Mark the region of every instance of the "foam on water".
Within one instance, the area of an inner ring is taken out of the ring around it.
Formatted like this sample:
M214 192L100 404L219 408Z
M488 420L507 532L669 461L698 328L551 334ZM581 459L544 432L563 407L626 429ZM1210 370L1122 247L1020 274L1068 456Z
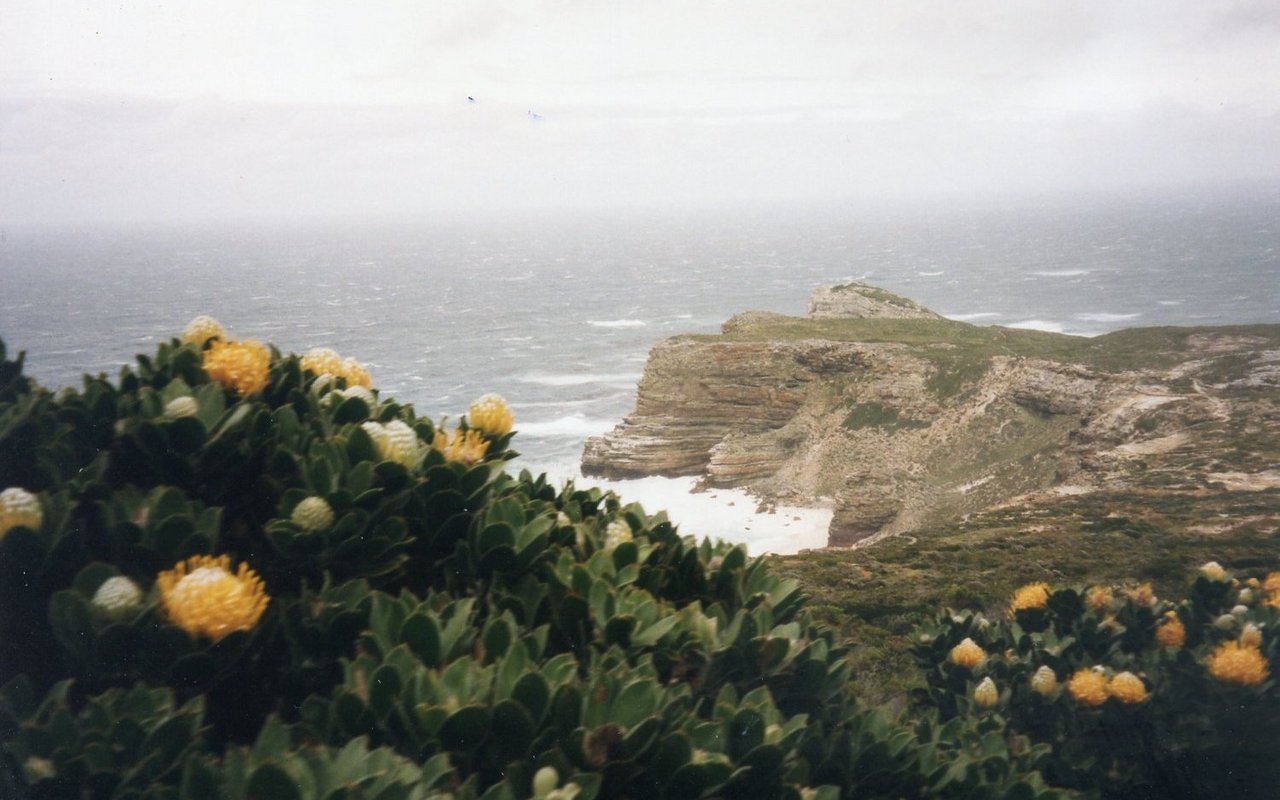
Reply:
M646 326L648 323L643 320L633 319L619 319L615 320L589 320L587 324L595 327L606 328L636 328Z
M579 414L573 414L546 421L521 421L518 428L518 435L537 438L556 437L568 437L583 438L612 430L617 425L617 420L609 419L591 419Z
M1060 322L1049 321L1038 319L1030 319L1007 324L1004 327L1059 333L1063 332L1063 326Z
M1116 313L1096 312L1076 313L1073 318L1083 321L1096 322L1116 322L1135 319L1142 315L1139 313Z
M559 387L580 386L594 384L634 384L641 377L640 373L575 374L535 374L522 375L518 378L520 382L552 387Z

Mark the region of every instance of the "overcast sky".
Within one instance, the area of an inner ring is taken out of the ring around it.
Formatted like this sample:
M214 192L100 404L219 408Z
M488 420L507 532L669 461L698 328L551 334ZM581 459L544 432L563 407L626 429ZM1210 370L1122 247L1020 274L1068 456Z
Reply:
M445 209L886 198L1187 186L1280 181L1280 2L1115 2L782 2L414 0L410 2L68 2L64 0L0 1L0 222L416 213Z

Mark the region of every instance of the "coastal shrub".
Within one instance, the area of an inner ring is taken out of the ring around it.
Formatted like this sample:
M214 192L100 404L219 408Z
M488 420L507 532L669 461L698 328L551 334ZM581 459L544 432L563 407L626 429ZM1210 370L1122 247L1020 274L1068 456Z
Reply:
M481 397L454 425L437 424L378 392L366 368L325 348L294 356L260 343L234 340L216 321L203 316L113 379L86 376L81 387L50 393L26 377L0 346L0 795L7 798L580 798L1052 798L1037 770L1052 758L1049 747L1007 736L995 718L943 711L903 723L862 707L849 695L850 660L830 629L811 620L796 582L778 577L742 548L681 536L669 520L608 493L507 471L514 431L511 410L498 396Z
M1157 599L1149 584L1124 587L1053 588L1040 582L1015 591L1006 619L990 619L980 613L944 611L932 624L917 630L914 650L927 682L916 698L946 719L987 719L1013 736L1052 748L1041 769L1049 783L1114 798L1211 798L1274 797L1280 784L1280 693L1275 680L1280 648L1280 572L1241 580L1213 561L1202 566L1185 598L1175 601Z

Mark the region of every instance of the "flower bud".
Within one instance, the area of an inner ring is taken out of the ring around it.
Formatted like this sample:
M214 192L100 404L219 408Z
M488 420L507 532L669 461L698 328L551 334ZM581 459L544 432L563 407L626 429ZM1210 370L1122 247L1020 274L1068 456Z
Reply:
M1215 620L1214 624L1215 628L1224 631L1231 631L1236 627L1238 620L1231 614L1222 614Z
M534 798L544 798L557 788L559 781L559 776L557 770L551 766L544 766L535 773L532 784L533 794Z
M1031 689L1038 694L1044 697L1048 697L1054 693L1058 687L1058 682L1055 671L1049 666L1045 665L1038 668L1031 678L1030 683Z
M1115 698L1123 704L1131 705L1145 702L1148 698L1149 694L1143 681L1131 672L1125 671L1114 676L1109 683L1108 689L1110 696Z
M199 409L197 401L193 397L187 396L179 396L169 401L165 406L163 410L163 416L167 419L172 420L187 417L192 417L196 415Z
M293 509L290 520L295 525L306 532L314 532L324 530L333 524L335 517L333 510L325 499L317 496L311 496L300 501Z
M1241 603L1232 607L1230 612L1232 616L1241 619L1248 614L1249 608Z
M134 581L125 576L114 576L106 580L99 586L92 599L92 606L112 619L121 619L139 607L142 597L142 591Z
M974 691L974 700L977 705L983 708L991 708L995 707L999 699L999 692L993 680L989 677L985 677L977 686Z
M9 487L0 492L0 540L10 530L17 527L24 527L38 531L43 523L43 511L38 496L19 487Z
M1262 644L1262 632L1259 626L1251 622L1245 625L1240 635L1239 640L1242 646L1256 648L1260 648Z
M985 650L970 638L966 638L949 651L949 660L958 666L972 669L982 662L986 656Z

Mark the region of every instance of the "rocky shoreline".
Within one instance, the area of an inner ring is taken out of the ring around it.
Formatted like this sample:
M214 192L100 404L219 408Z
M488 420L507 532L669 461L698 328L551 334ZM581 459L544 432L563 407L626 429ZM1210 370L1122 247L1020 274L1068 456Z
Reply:
M912 301L861 283L816 291L805 318L747 311L726 322L719 336L676 336L654 346L639 385L635 410L615 430L587 441L582 461L583 473L605 477L698 476L704 486L745 488L766 503L833 504L828 546L859 545L1044 496L1124 490L1157 493L1265 493L1272 499L1280 485L1280 325L1132 329L1090 339L1036 331L974 326L945 319Z

